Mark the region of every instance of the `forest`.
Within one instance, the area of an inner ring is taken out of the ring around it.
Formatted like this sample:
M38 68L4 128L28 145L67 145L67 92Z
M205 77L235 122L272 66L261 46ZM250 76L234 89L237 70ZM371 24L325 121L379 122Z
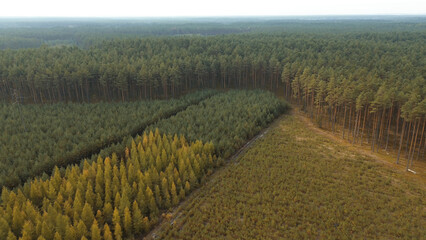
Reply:
M426 159L426 21L424 17L384 16L379 18L359 17L266 18L146 19L0 19L0 239L17 240L140 239L173 214L177 207L182 206L181 218L161 230L159 237L173 239L229 237L251 239L261 236L268 238L404 238L418 239L422 237L424 189L392 172L386 171L367 158L345 148L341 150L304 128L296 116L281 117L267 136L235 162L229 162L233 155L275 120L291 110L308 117L311 123L355 147L369 146L371 154L383 152L393 157L391 166L404 165L404 173L421 171ZM231 236L224 227L224 223L237 233ZM240 225L248 224L244 231L236 231Z
M163 100L120 103L96 103L92 104L60 103L49 105L25 105L21 106L6 104L0 105L0 129L1 133L0 138L0 186L13 187L25 182L29 178L51 172L55 166L65 166L85 157L89 157L93 154L114 143L120 142L124 137L133 136L158 120L172 115L214 94L214 91L202 91L187 95L175 100Z
M56 167L50 177L46 175L28 182L12 191L3 188L1 197L0 214L0 235L1 239L59 239L126 239L146 233L157 222L161 212L175 206L210 174L214 168L222 164L225 158L229 156L229 151L234 151L243 145L247 140L288 109L288 105L283 101L278 99L271 93L263 91L235 91L215 95L191 107L168 119L164 119L148 127L143 134L130 139L129 146L124 147L123 151L104 158L99 156L93 161L87 159L78 164L71 165L61 168ZM188 126L200 126L193 130L173 124L183 118ZM211 132L209 126L232 130ZM239 111L232 111L237 104L241 106ZM206 139L205 141L195 140L186 140L193 138ZM249 126L253 124L257 127L243 128L239 126ZM228 118L223 121L216 124L219 118ZM175 134L160 133L159 129ZM213 145L219 140L220 147ZM233 144L226 145L222 142Z

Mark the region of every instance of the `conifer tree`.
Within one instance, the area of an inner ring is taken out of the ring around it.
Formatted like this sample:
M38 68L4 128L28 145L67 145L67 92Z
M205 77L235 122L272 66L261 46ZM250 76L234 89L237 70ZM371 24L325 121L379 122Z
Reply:
M66 229L64 240L73 240L77 239L77 235L75 230L73 226L72 225L68 225Z
M93 222L92 226L91 227L91 240L101 240L101 234L100 230L98 226L98 221L97 223L96 218Z
M108 224L105 224L104 227L104 236L103 234L104 240L113 240L113 237Z
M8 235L7 236L6 240L17 240L16 236L14 235L12 231L9 231Z
M115 208L113 214L112 222L114 226L119 225L121 225L120 214L117 208Z
M122 238L122 230L120 224L115 224L114 231L115 240L121 240Z
M175 206L179 203L179 197L177 196L176 187L174 183L175 182L172 182L171 191L172 205Z
M82 211L81 218L85 225L87 229L90 229L91 225L92 225L95 218L92 207L87 203L85 203L85 204Z
M30 221L26 221L23 226L22 231L22 240L32 240L35 236L35 230L33 225Z
M113 213L113 209L111 203L106 203L104 206L103 211L102 211L105 218L106 223L107 222L111 222L112 221Z
M82 220L80 220L77 225L76 228L76 234L78 239L79 239L88 235L88 230L85 224Z
M132 217L130 211L128 207L127 206L124 210L123 226L124 230L126 236L131 236L132 232Z
M57 232L56 231L53 239L56 240L62 240L62 239L61 235Z
M143 220L143 226L145 233L149 232L150 226L149 220L148 217L144 217Z
M132 217L133 227L133 232L137 235L141 234L143 230L143 226L142 222L143 220L143 216L139 208L137 201L135 200L133 203L132 207L133 219Z
M8 234L10 230L9 225L6 220L2 217L0 215L0 239L6 239Z

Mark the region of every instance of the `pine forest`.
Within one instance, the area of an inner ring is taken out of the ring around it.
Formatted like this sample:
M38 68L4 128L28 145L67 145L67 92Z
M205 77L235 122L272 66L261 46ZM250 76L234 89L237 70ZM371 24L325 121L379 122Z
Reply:
M426 20L425 16L319 17L310 18L252 17L230 18L88 19L58 18L0 19L0 240L243 239L424 239L426 226Z

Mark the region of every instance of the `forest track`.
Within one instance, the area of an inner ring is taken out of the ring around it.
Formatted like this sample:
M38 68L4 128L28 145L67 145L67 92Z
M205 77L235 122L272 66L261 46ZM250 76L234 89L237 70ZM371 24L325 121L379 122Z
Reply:
M224 164L213 172L203 184L193 191L181 202L175 207L170 211L164 211L159 221L156 225L149 233L142 237L138 238L139 239L148 240L157 239L158 237L157 233L161 231L165 226L169 225L173 225L176 219L182 216L181 210L184 209L196 199L202 200L205 196L201 190L203 188L207 185L213 185L217 182L217 178L220 174L219 173L224 170L232 164L239 164L235 160L240 156L246 152L252 147L255 142L264 137L267 132L273 127L281 122L282 118L284 118L289 112L283 114L277 118L265 128L247 142L244 146L239 149L230 157L226 160ZM202 205L202 201L197 201L199 207ZM288 111L292 111L291 109Z
M422 188L426 189L426 163L423 161L414 161L414 165L413 170L417 173L413 174L412 172L406 171L406 159L401 159L399 164L395 164L395 158L394 154L382 150L379 152L372 152L368 144L361 146L358 144L353 144L339 137L340 136L339 132L337 135L332 132L328 130L322 129L316 126L302 111L297 108L294 108L291 113L297 118L304 122L308 127L317 133L325 137L361 154L375 160L375 161L379 162L389 169L396 170L398 174L401 174L408 178L410 178L419 183Z

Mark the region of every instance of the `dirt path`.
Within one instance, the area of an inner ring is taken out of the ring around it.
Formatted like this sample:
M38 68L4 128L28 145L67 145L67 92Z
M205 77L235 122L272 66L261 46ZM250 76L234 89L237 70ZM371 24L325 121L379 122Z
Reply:
M416 174L411 173L406 171L406 167L405 163L406 159L402 159L400 164L395 164L395 158L394 154L391 154L382 150L379 152L372 152L368 144L361 146L358 144L353 144L339 137L340 135L333 134L333 133L327 130L321 129L315 126L310 119L297 109L293 109L292 114L296 117L302 121L311 129L317 133L330 139L336 142L340 145L348 147L349 149L354 150L377 161L381 163L385 166L391 169L395 170L400 174L402 174L409 178L413 179L426 189L426 163L424 162L415 161L413 167L416 172Z

